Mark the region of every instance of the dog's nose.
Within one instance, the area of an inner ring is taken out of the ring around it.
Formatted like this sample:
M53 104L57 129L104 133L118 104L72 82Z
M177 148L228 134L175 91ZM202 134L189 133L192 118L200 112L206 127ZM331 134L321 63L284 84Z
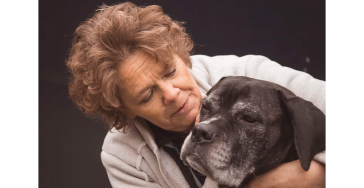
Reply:
M212 141L216 134L214 132L212 127L214 126L208 124L202 123L198 123L192 130L192 138L191 138L193 142L200 143L205 142Z

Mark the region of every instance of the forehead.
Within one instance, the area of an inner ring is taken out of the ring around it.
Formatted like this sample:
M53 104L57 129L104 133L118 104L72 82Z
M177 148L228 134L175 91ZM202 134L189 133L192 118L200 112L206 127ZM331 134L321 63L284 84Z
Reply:
M214 86L211 90L208 95L203 102L213 107L222 108L230 108L234 107L236 110L238 107L243 108L248 108L252 109L258 107L267 109L271 108L275 108L275 106L279 106L279 100L278 95L275 88L273 84L259 80L252 79L248 78L248 79L240 77L236 78L228 78L223 80Z
M120 65L119 68L119 74L121 78L122 79L123 79L127 78L128 74L127 73L144 71L150 69L148 68L153 68L158 70L161 71L163 67L162 63L156 61L156 59L152 56L146 53L140 51L136 51L125 59Z
M130 83L133 83L138 80L149 76L155 76L160 75L169 70L172 65L174 65L174 61L168 62L169 63L157 61L154 57L148 54L141 51L136 51L127 58L119 65L118 72L118 76L121 81L122 85Z
M215 107L222 111L230 112L225 114L237 114L241 112L253 114L259 114L265 122L275 122L281 115L283 111L281 107L279 96L277 90L282 89L278 85L268 82L258 80L244 79L236 79L231 82L231 80L225 79L220 83L219 87L214 88L210 93L209 99L213 101Z

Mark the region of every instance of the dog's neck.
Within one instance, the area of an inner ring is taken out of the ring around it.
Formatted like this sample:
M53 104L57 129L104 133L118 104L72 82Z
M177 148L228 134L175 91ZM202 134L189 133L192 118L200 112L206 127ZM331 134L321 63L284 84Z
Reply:
M275 152L270 152L262 159L257 163L260 164L256 166L255 174L258 175L262 174L272 169L285 162L293 161L294 160L298 159L297 153L292 140L291 142L283 144L285 145L283 146L280 144L271 149Z
M288 122L285 122L285 126L282 127L281 133L282 135L276 143L268 153L260 160L256 163L255 170L253 174L248 175L238 187L241 188L245 186L250 180L257 176L265 173L285 162L289 162L298 159L297 151L296 150L294 140L294 134L293 127L288 124Z
M256 166L255 175L259 175L264 173L272 169L285 162L293 161L294 160L298 159L298 156L295 148L293 127L289 125L288 126L288 122L286 122L285 126L282 127L281 135L282 135L276 143L272 148L267 154L267 155L257 162L258 165Z
M238 187L238 188L242 188L251 180L255 177L257 176L265 173L285 162L293 161L294 160L298 159L297 153L293 142L289 143L286 143L284 147L281 147L281 146L277 144L272 150L279 150L276 152L270 152L262 159L258 162L260 164L256 166L254 173L250 174L245 178L244 179Z

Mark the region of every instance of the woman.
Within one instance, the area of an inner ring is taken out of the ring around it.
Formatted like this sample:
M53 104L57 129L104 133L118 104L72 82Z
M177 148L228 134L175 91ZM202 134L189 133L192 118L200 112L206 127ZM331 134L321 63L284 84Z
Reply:
M220 56L210 57L202 55L190 56L190 52L193 47L193 43L180 23L173 21L165 14L159 6L138 7L131 3L124 3L113 6L102 6L95 15L83 23L77 28L67 64L72 74L69 89L70 95L75 104L87 115L100 117L110 126L110 130L105 139L101 154L101 158L113 187L212 187L217 186L214 182L195 171L183 165L178 154L183 140L194 124L199 111L199 106L204 95L221 77L239 75L275 82L290 89L299 96L313 103L325 113L325 82L314 79L310 75L284 67L264 57L251 55L241 57L233 56ZM325 187L325 170L322 159L315 158L321 162L313 161L308 172L303 171L298 160L284 164L269 172L258 177L250 182L248 187Z

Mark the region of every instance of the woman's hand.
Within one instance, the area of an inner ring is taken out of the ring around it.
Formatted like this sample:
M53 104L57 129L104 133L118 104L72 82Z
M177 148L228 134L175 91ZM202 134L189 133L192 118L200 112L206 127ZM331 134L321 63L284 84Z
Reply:
M299 159L291 162L282 164L274 169L264 174L258 176L250 181L244 188L297 188L321 188L325 187L325 165L315 161L312 161L310 167L308 171L303 170L300 164Z

